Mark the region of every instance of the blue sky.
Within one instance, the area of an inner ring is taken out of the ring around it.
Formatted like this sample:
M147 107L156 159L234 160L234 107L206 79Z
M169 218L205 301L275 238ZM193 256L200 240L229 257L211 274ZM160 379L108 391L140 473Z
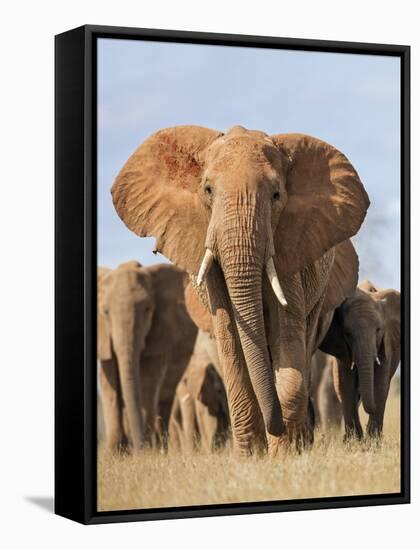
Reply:
M112 205L110 189L115 177L129 156L145 138L158 129L175 125L196 124L224 131L236 124L270 133L302 132L318 137L334 145L349 158L357 170L369 194L372 203L362 229L354 240L361 262L360 278L369 278L382 287L400 288L400 108L400 63L398 58L359 55L147 42L126 40L100 39L98 46L98 264L113 267L129 259L137 259L144 265L164 261L163 256L152 255L154 239L140 239L130 232L118 217Z

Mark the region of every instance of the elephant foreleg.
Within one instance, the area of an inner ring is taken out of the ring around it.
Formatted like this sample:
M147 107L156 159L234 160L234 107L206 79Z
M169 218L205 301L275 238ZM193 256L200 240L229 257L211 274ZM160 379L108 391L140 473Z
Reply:
M159 399L163 381L168 367L168 363L167 354L157 354L159 355L142 356L140 368L140 387L142 408L147 442L153 446L156 446L162 434L159 434L159 426L158 409Z
M200 435L200 441L202 448L210 452L215 448L218 428L218 419L216 416L212 415L207 406L196 398L194 405L195 407L195 412L198 428Z
M182 436L181 441L183 452L190 453L196 449L200 441L199 432L196 420L194 400L190 393L186 393L180 400L180 404L182 423Z
M171 452L177 452L181 450L182 446L182 419L181 414L180 401L178 395L176 394L173 402L169 418L168 427L168 450Z
M311 361L310 378L310 395L312 399L313 406L314 412L314 425L317 426L321 424L320 399L319 391L323 373L325 365L326 356L321 351L317 351L312 357Z
M338 397L341 402L345 427L345 434L344 439L345 441L354 437L361 440L363 436L363 430L361 425L358 411L359 403L358 387L356 369L351 370L348 365L334 359L332 363L334 385Z
M115 358L100 362L99 379L105 429L105 436L106 446L112 450L120 450L125 448L127 444L127 437L123 427L123 417L121 392L119 382L117 364Z
M273 359L276 387L282 408L284 421L287 429L288 439L299 450L313 442L313 427L310 416L309 405L309 383L304 369L305 361L305 345L300 341L294 340L273 349Z
M342 412L342 407L334 388L332 368L332 358L328 357L320 384L318 397L319 401L321 422L323 430L325 431L331 428L337 429L341 426Z

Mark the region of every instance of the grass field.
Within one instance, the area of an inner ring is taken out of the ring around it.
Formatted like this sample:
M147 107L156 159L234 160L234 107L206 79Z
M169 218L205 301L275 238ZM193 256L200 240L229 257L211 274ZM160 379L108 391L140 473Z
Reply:
M283 461L266 458L237 459L229 447L215 454L195 453L187 456L168 454L150 450L135 455L113 456L100 446L98 456L98 510L102 511L162 507L263 501L335 496L375 494L400 492L400 403L398 392L394 390L388 399L383 440L379 445L366 443L342 443L342 432L325 434L316 431L313 449L298 454L291 454ZM366 417L362 411L362 424L365 425Z

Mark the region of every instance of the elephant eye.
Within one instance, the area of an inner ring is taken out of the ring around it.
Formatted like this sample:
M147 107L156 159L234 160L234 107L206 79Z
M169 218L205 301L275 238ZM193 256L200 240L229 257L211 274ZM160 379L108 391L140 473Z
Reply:
M206 184L204 188L206 194L210 196L212 195L212 189L210 185L208 184Z
M280 193L277 191L276 190L273 194L273 200L279 200L280 198Z

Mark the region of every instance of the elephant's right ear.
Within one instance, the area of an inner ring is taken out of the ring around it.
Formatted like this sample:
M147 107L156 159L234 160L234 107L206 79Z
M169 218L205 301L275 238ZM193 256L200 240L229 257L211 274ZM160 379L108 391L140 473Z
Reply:
M147 139L130 157L118 175L112 187L112 197L117 213L129 229L141 237L152 236L156 238L156 249L184 270L196 275L201 264L209 219L209 215L199 201L197 192L201 183L206 149L222 133L198 126L179 126L159 131Z

